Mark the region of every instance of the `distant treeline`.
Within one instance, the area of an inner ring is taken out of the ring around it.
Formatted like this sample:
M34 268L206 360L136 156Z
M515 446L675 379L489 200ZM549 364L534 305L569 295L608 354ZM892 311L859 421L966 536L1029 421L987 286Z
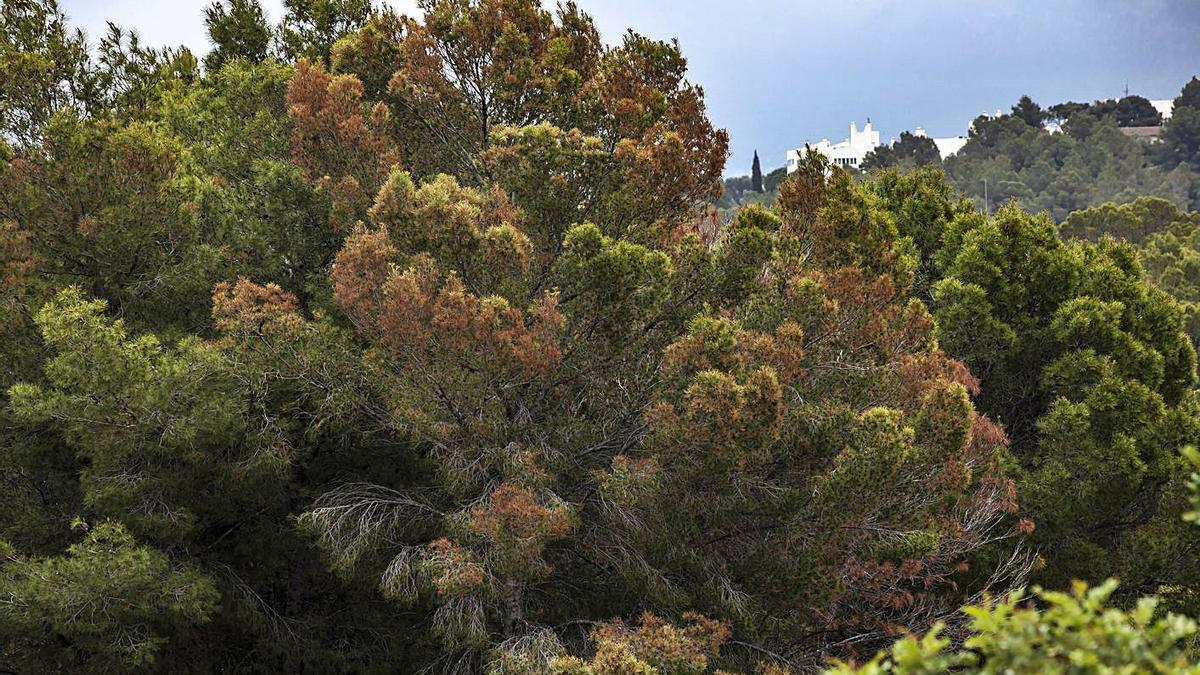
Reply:
M903 132L896 141L869 154L863 164L866 170L924 165L942 166L949 184L975 200L980 209L993 210L1012 199L1031 211L1046 211L1059 221L1075 210L1096 206L1107 202L1124 203L1142 196L1156 196L1184 209L1200 209L1200 81L1193 76L1174 101L1173 113L1166 121L1147 99L1138 95L1090 103L1064 102L1044 108L1025 95L1006 115L977 117L974 121L964 148L943 162L931 139ZM725 195L717 205L721 208L747 203L774 203L774 183L769 177L784 174L781 168L768 175L763 195L749 192L750 179L740 177L725 179ZM1126 134L1122 128L1162 126L1158 134Z

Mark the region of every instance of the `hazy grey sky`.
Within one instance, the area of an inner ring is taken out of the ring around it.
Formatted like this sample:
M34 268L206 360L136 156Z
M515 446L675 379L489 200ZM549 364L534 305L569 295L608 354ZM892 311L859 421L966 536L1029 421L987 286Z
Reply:
M1200 72L1200 0L761 0L752 4L733 0L580 0L607 40L615 40L629 26L656 38L678 37L691 66L691 79L706 87L711 117L731 133L733 153L726 171L730 174L747 173L756 147L767 169L783 165L785 151L810 139L843 139L850 121L871 117L885 140L906 129L923 126L933 135L958 135L980 111L1009 107L1026 92L1042 104L1119 96L1127 83L1131 92L1151 98L1173 98L1188 78ZM200 54L208 50L201 14L210 0L60 0L64 9L94 40L102 33L106 19L138 30L148 44L186 44ZM263 0L269 14L278 19L282 0ZM389 5L412 14L415 0L392 1Z

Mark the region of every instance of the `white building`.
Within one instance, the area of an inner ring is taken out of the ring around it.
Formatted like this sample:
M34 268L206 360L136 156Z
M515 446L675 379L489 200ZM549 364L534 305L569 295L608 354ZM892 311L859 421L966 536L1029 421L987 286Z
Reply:
M955 154L965 146L968 140L968 136L957 136L955 137L933 138L931 139L937 148L941 159L944 160L950 156ZM912 134L917 137L925 137L927 132L921 127L917 127Z
M839 166L858 168L869 153L881 145L879 133L868 119L862 131L858 130L855 123L850 123L849 138L835 144L826 139L816 143L806 143L805 147L787 151L787 172L791 173L797 170L799 162L805 152L805 148L809 148L827 157L831 163ZM968 140L966 136L931 138L943 160L961 150ZM926 137L926 131L919 126L912 134L918 137Z
M1174 105L1174 99L1165 99L1163 100L1151 100L1150 103L1160 114L1164 122L1170 118L1172 114Z
M874 129L869 117L861 133L857 128L856 123L851 122L849 128L849 138L835 144L826 139L814 144L806 143L806 147L826 156L835 165L847 167L859 167L866 155L880 145L880 136L878 131ZM787 172L791 173L797 170L799 161L804 154L805 148L800 148L787 151Z

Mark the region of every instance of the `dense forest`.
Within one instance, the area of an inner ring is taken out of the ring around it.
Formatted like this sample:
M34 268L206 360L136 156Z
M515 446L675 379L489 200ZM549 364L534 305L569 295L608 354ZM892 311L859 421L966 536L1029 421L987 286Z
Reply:
M1200 209L1200 80L1192 77L1176 99L1172 115L1164 123L1146 99L1136 96L1089 104L1061 103L1044 110L1026 96L1014 106L1011 114L975 120L966 146L944 162L950 184L983 202L985 180L988 188L987 208L1015 199L1026 209L1048 212L1060 221L1072 211L1112 202L1125 203L1143 195L1163 198L1181 208ZM1160 136L1148 139L1124 134L1125 128L1162 126Z
M422 0L415 19L362 0L286 0L281 22L269 24L257 0L216 1L205 15L212 52L152 47L115 25L96 45L71 28L54 0L7 0L0 10L0 633L0 672L653 674L1199 672L1200 554L1200 428L1195 346L1200 336L1200 223L1193 186L1160 192L1162 163L1127 174L1124 151L1085 139L1130 143L1107 118L1071 117L1065 134L1045 136L1015 115L981 124L958 165L893 167L854 177L811 153L793 175L755 172L727 223L711 214L721 192L729 136L712 123L678 45L630 32L602 41L590 17L572 1L547 11L536 0ZM1083 154L1107 168L1036 188L1054 203L1019 200L986 211L955 187L970 173L1035 170L1043 159L1003 159L1027 141L1062 159L1061 175ZM1196 142L1184 101L1162 152ZM1105 170L1139 183L1110 194Z

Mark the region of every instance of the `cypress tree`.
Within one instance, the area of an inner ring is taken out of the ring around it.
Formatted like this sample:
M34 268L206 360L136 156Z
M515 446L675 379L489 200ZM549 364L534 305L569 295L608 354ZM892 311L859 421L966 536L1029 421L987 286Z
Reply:
M751 178L752 184L752 190L759 193L763 193L764 191L763 177L759 158L755 149L752 167L752 174Z

